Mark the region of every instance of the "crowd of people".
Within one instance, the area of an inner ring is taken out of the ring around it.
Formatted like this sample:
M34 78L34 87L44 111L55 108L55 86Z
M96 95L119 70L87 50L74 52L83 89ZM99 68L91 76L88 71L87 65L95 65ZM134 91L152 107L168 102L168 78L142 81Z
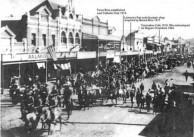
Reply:
M125 104L127 98L130 98L131 107L134 107L134 100L136 100L136 105L140 110L146 108L149 113L152 103L154 115L158 112L163 112L166 108L166 104L170 105L179 105L180 100L174 98L175 95L173 83L173 79L165 81L165 87L163 88L159 85L154 82L153 83L149 90L145 92L144 86L143 82L139 87L134 86L136 82L140 82L144 79L158 75L159 73L163 73L165 69L171 69L176 66L182 64L182 60L172 61L167 58L151 58L146 60L140 60L139 62L137 58L132 58L129 63L126 59L120 64L112 62L105 66L100 64L99 69L95 71L89 71L85 70L76 74L69 76L62 76L55 81L52 90L49 90L48 85L40 81L39 76L37 76L33 80L30 74L26 80L26 85L19 88L15 83L17 83L13 77L10 83L10 94L13 98L13 102L17 103L18 97L21 104L21 112L22 116L21 119L25 120L27 114L34 111L35 109L41 113L43 106L56 107L60 107L65 108L69 113L73 108L73 102L71 98L72 94L78 95L78 102L80 106L89 107L90 103L94 103L98 99L116 99L122 97Z

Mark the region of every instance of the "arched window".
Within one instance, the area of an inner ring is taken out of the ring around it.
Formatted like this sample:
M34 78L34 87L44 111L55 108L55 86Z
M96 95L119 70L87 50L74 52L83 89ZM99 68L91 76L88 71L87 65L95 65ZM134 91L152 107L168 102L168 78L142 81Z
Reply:
M73 19L73 15L71 14L69 14L69 18L72 19Z
M77 44L81 44L80 43L79 33L76 33L75 39L75 43Z
M66 44L67 42L66 35L64 31L61 33L61 43L62 43Z
M74 42L74 40L72 32L70 32L68 38L68 43L73 44Z

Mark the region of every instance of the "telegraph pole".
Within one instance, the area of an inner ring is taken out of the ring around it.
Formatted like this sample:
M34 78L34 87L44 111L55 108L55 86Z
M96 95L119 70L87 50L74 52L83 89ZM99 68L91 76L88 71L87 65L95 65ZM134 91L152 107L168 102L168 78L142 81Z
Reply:
M124 14L123 16L123 49L122 49L124 52L124 39L125 41L124 32Z

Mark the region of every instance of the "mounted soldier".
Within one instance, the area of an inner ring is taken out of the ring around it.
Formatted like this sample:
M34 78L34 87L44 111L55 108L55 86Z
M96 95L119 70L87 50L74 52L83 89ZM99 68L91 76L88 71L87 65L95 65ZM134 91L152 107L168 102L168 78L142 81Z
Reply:
M41 85L40 90L40 96L42 100L42 105L45 105L46 101L46 99L48 95L47 85L45 84L46 85Z

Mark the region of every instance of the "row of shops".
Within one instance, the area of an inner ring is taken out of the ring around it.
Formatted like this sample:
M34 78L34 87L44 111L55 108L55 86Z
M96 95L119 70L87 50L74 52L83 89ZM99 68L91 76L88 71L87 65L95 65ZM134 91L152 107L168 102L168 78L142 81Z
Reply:
M101 64L101 65L106 67L107 63L114 62L114 61L116 57L120 57L121 60L127 60L130 62L131 59L135 57L140 58L145 60L153 56L154 54L150 52L144 53L146 54L141 54L134 52L100 52L98 56L96 52L92 51L88 52L84 52L66 52L56 53L58 59L57 61L53 61L49 53L44 53L22 54L18 54L14 55L12 54L4 55L6 54L1 54L1 74L2 86L1 84L2 89L10 87L9 86L11 78L13 75L17 77L18 77L20 85L24 85L27 77L30 75L33 79L38 75L40 79L41 82L45 82L53 80L63 75L64 76L68 76L72 74L74 74L78 72L84 72L85 70L89 71L91 70L92 71L98 69L98 65ZM156 55L160 55L157 53Z

